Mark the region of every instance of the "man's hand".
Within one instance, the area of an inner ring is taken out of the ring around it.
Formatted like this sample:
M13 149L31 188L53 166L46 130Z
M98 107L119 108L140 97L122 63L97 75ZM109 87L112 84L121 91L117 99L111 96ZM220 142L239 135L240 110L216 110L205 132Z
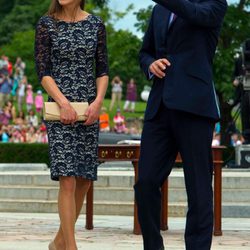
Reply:
M163 58L164 59L159 59L155 61L150 65L149 69L151 73L152 73L159 78L161 78L165 77L165 72L163 71L167 70L165 69L171 65L169 61L167 59Z

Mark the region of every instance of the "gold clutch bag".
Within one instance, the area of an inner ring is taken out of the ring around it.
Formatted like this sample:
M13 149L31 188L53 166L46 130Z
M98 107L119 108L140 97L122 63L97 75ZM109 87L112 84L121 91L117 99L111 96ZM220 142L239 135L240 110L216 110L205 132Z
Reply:
M55 102L44 102L43 115L43 119L46 121L60 121L60 109L57 103ZM84 121L88 118L85 115L85 113L89 105L88 102L70 102L71 106L73 107L76 112L78 116L78 121Z

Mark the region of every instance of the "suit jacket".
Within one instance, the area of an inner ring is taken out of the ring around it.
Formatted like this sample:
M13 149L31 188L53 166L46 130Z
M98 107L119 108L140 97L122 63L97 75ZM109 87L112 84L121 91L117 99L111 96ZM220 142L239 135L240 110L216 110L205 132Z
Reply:
M226 0L153 0L159 4L154 7L147 32L144 37L143 44L139 54L140 66L149 79L149 66L156 60L162 58L167 58L172 65L166 69L166 76L162 79L154 77L152 89L149 98L145 115L145 120L153 118L157 112L162 99L167 108L185 111L218 120L220 116L212 76L212 65L214 56L223 19L227 8L227 4ZM177 17L169 27L169 20L172 12L176 14Z

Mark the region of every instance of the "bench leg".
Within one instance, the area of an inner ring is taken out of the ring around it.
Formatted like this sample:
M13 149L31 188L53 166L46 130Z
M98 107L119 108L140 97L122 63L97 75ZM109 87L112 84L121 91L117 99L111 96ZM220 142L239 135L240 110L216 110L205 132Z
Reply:
M138 211L136 201L134 198L134 228L133 230L134 234L138 235L141 234L141 229L139 224L138 215ZM135 178L135 183L137 182L138 178L138 162L132 162L133 166L134 166Z
M168 230L168 179L166 179L161 188L161 230L165 231Z
M87 193L86 198L86 224L85 228L88 230L92 230L93 228L93 182L91 182L91 184Z
M221 224L222 216L222 174L222 165L220 164L215 164L214 169L214 236L222 236L222 222Z

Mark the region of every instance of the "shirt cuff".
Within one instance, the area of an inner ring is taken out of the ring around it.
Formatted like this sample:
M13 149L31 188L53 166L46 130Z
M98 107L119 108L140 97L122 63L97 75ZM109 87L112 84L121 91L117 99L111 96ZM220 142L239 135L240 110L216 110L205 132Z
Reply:
M152 79L154 76L154 74L150 72L149 68L148 70L148 74L149 80L153 80Z

